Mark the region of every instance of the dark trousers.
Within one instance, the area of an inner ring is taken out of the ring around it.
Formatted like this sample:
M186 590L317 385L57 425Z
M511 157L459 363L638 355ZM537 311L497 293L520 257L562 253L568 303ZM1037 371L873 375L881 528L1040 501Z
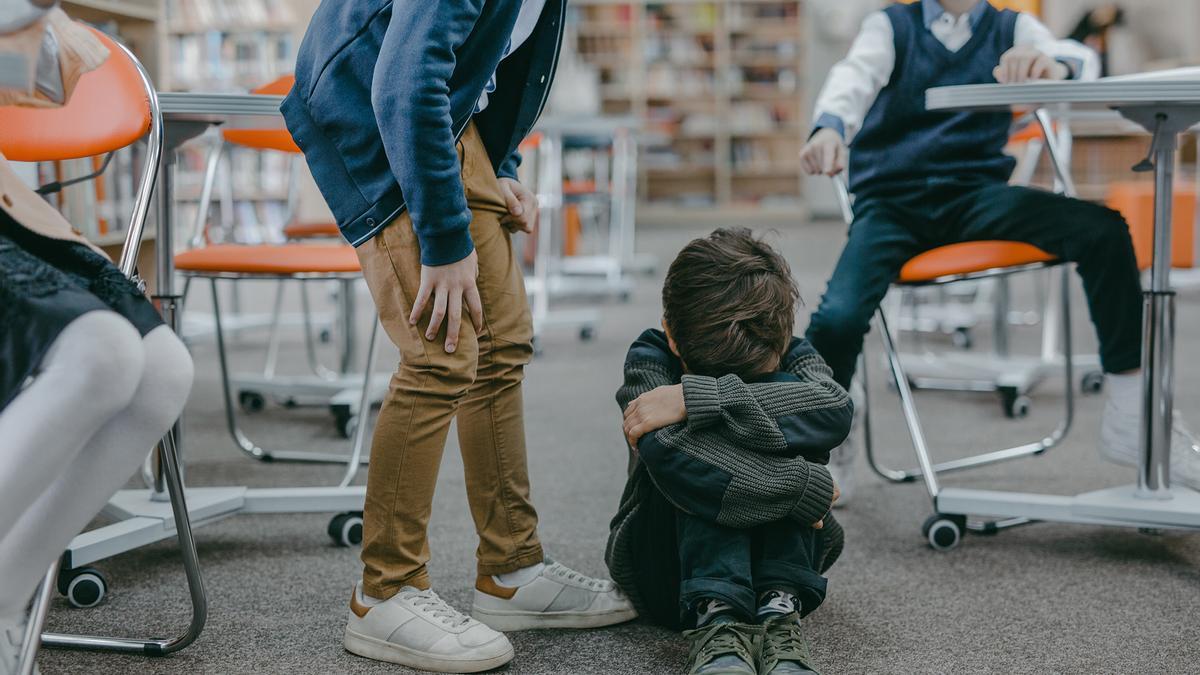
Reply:
M1139 274L1127 225L1119 213L1102 206L1044 191L995 183L971 185L947 185L897 193L880 193L863 196L856 202L848 239L806 335L833 370L836 381L848 388L873 314L905 262L924 251L947 244L978 240L1003 240L1029 243L1078 267L1100 344L1100 356L1104 371L1116 373L1140 366L1142 298Z
M725 527L680 511L675 519L680 563L680 601L687 625L689 614L696 601L702 598L721 600L732 606L743 620L752 620L756 614L758 595L769 590L782 590L794 595L800 600L802 616L812 612L824 601L827 581L818 571L825 548L821 531L791 520L781 520L747 529Z

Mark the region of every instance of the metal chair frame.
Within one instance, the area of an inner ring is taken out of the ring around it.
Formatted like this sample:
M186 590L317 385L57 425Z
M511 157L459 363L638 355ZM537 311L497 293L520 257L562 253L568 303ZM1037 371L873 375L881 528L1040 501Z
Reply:
M338 431L352 439L355 422L362 413L358 393L358 374L351 372L356 355L355 284L361 277L357 275L302 274L277 276L183 272L185 299L189 293L192 279L200 276L236 280L276 278L276 291L269 319L263 324L252 322L235 322L234 333L250 327L264 325L268 328L267 348L261 375L230 375L230 386L239 390L239 402L243 392L285 400L290 405L328 405L333 413ZM339 306L336 324L342 337L336 370L325 366L318 358L314 341L314 319L306 280L328 280L338 283ZM287 282L299 280L300 320L310 376L281 376L276 373L281 327L284 323L283 302ZM209 151L190 242L192 249L208 244L208 212L213 200L213 190L226 147L232 144L217 134ZM291 222L298 210L298 164L300 155L289 158L289 187L285 223ZM340 463L346 458L341 455L323 455L321 459L307 454L303 457L288 457L293 461L327 461ZM386 391L386 381L371 384L370 403L380 403ZM286 459L275 452L273 459ZM241 432L230 429L236 438ZM245 444L238 440L239 446L246 450Z
M170 500L191 601L191 615L187 628L173 638L135 638L49 633L42 632L56 581L60 573L59 560L52 564L35 594L18 668L22 675L33 673L39 640L44 646L120 652L162 656L181 650L197 639L207 620L207 600L184 493L180 458L176 442L179 427L178 422L153 451L154 462L163 468L163 481ZM142 237L163 158L164 128L156 90L143 64L123 45L111 39L117 50L110 58L126 58L135 66L146 96L150 117L144 166L139 179L129 226L117 266L125 276L143 286L136 269ZM69 563L69 555L64 555L64 560Z
M866 359L860 356L860 376L863 380L864 402L864 451L871 470L887 481L898 483L914 481L924 475L933 495L937 493L936 476L942 473L962 470L1044 453L1061 442L1069 432L1074 418L1073 361L1070 316L1070 266L1057 260L950 275L918 283L904 285L910 287L941 285L962 281L992 278L1003 278L1017 273L1058 267L1061 271L1062 364L1066 380L1063 416L1055 429L1048 436L1033 442L935 464L931 460L928 446L916 407L911 379L903 365L894 335L882 306L875 313L890 370L899 396L907 427L919 460L919 468L904 470L892 469L881 464L875 456L871 423ZM1046 134L1045 147L1051 158L1058 183L1064 193L1070 196L1074 194L1074 185L1064 166L1062 151L1053 136L1053 128L1048 113L1040 108L1034 115ZM853 219L851 199L844 181L836 177L834 181L843 217L848 225ZM985 526L994 529L1005 525L990 523Z

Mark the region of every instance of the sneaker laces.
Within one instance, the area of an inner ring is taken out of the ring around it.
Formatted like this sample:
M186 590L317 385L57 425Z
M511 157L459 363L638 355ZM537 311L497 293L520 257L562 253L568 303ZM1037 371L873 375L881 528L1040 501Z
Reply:
M614 590L614 584L608 580L592 578L569 568L559 563L553 563L547 567L547 571L558 577L592 591L602 593Z
M762 648L762 661L770 668L782 661L794 661L806 666L810 658L808 646L801 629L797 615L793 613L771 619L764 624L765 636Z
M415 607L421 608L424 613L451 627L457 627L468 623L471 619L452 607L431 590L410 592L409 599Z
M693 670L724 656L735 656L748 664L755 663L752 656L755 640L761 633L758 627L739 623L718 621L708 626L684 632L684 636L693 640L692 655L691 661Z

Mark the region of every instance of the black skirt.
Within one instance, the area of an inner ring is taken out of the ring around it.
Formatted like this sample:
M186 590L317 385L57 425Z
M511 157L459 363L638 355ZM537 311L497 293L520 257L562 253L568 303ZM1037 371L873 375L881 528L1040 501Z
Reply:
M164 322L145 296L108 260L83 244L46 238L21 226L0 209L0 411L5 408L37 370L46 352L64 328L81 315L94 310L111 310L126 318L143 336Z

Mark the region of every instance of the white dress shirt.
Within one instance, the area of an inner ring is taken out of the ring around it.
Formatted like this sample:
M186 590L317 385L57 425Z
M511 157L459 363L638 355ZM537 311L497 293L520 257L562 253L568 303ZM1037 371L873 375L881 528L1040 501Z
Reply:
M501 60L507 57L518 49L530 36L535 28L543 10L546 0L522 0L522 4L512 31L508 45L504 51ZM476 108L476 113L483 111L488 105L488 95L496 89L495 73L493 73L479 99Z
M840 131L848 144L860 129L879 92L890 80L896 60L893 26L883 10L867 15L846 57L832 68L817 99L814 112L815 128L829 127ZM1094 80L1099 74L1099 59L1095 52L1077 41L1056 39L1046 26L1029 13L1019 13L1014 28L1014 46L1031 45L1068 66L1073 79ZM936 0L921 0L927 29L950 51L956 52L970 40L985 3L981 0L973 10L955 17L944 11Z

